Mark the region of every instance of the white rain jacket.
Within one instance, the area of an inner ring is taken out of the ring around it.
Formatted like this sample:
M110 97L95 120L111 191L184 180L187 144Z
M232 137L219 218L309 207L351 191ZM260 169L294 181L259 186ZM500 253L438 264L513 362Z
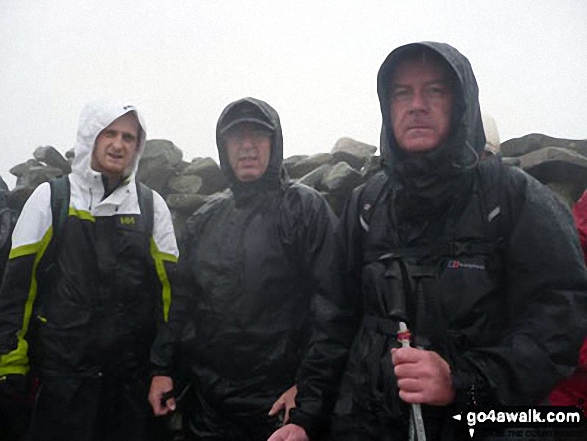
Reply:
M57 266L49 275L40 273L39 269L46 266L43 258L53 236L50 185L46 182L37 188L26 203L14 231L10 256L0 295L0 375L25 373L29 370L30 340L34 333L35 363L42 375L92 376L110 372L120 375L130 371L147 371L150 348L158 330L167 320L172 294L172 283L178 252L170 212L161 196L153 192L153 231L146 231L139 207L135 174L145 143L145 125L136 108L130 104L100 101L87 104L81 115L75 149L75 158L70 176L71 189L68 216L59 234L59 245L51 256ZM135 112L140 123L139 150L135 161L128 170L128 177L106 198L101 174L91 169L90 163L95 141L100 132L115 120L128 112Z

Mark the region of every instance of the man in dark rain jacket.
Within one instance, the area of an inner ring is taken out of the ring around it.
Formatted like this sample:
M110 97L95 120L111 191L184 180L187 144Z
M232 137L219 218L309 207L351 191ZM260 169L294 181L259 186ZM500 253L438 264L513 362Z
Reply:
M549 190L518 169L501 166L498 158L478 162L485 140L479 107L477 85L469 61L450 45L435 43L414 43L393 50L378 71L378 90L383 122L381 151L385 170L354 192L343 219L346 246L345 272L352 290L362 298L363 320L352 347L335 411L333 440L397 440L416 439L418 418L410 417L410 404L421 405L427 440L450 439L469 439L465 416L460 424L451 417L460 411L480 406L539 404L558 380L572 372L587 322L587 276L570 214ZM412 335L412 347L399 347L397 336L399 321L406 322Z
M183 344L187 351L193 388L193 401L187 403L184 422L188 429L188 438L211 440L264 441L281 425L277 413L284 410L284 419L292 423L281 428L277 439L301 440L318 437L333 406L337 383L345 361L353 330L348 304L341 296L335 229L337 220L325 200L313 189L291 182L284 176L282 134L278 115L272 107L260 100L245 98L228 105L222 113L217 124L217 141L221 168L230 181L230 190L201 208L191 219L184 253L179 267L181 301L177 302L178 314L188 311L188 335L194 335ZM161 403L162 394L172 388L171 380L162 374L153 378L150 399L156 414L164 414L174 407L173 400ZM169 347L154 353L153 361L160 374L171 373ZM176 322L173 309L170 320ZM297 408L292 411L294 396Z
M146 138L145 125L136 107L130 103L113 101L95 101L85 106L80 118L69 190L67 216L58 231L54 231L52 207L52 189L49 183L40 184L25 204L14 231L10 256L0 294L0 373L4 382L18 384L29 371L31 347L35 347L34 369L40 380L28 439L32 441L143 441L149 438L148 422L152 418L148 403L150 349L157 331L167 319L171 300L171 283L178 253L170 212L161 196L152 191L152 208L141 207L135 175ZM147 215L152 217L152 230L147 229Z

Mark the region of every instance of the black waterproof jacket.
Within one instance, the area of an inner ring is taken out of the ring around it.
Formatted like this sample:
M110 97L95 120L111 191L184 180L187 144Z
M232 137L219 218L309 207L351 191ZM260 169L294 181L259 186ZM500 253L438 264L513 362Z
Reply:
M467 426L450 418L461 408L477 405L527 405L539 403L560 378L571 373L577 359L580 342L586 331L587 309L587 276L570 214L549 189L518 169L503 166L498 158L478 164L478 159L485 142L479 108L477 86L468 60L448 44L420 43L395 49L379 70L378 89L383 119L381 150L386 170L355 191L342 219L346 242L345 273L348 287L361 298L363 321L352 347L336 408L334 440L407 440L408 408L399 398L389 350L400 345L397 341L398 320L406 321L413 334L415 344L439 353L450 365L457 396L455 404L444 407L422 406L428 439L468 439ZM391 130L387 89L398 59L419 44L439 54L453 68L456 84L452 132L447 142L432 151L408 159L398 147Z
M221 168L231 182L231 189L201 208L189 221L187 241L181 245L182 257L179 266L180 281L178 311L172 308L170 320L173 324L187 310L187 329L184 333L183 356L188 358L198 411L188 412L190 429L196 434L222 436L226 439L265 439L279 424L266 416L272 405L288 388L298 385L297 410L291 414L291 421L300 425L311 435L318 433L334 403L333 397L347 354L353 330L348 304L342 296L339 280L339 244L335 231L338 221L324 199L314 189L287 181L282 170L282 137L279 119L275 110L262 101L246 98L229 105L221 115L218 123L217 138ZM247 184L236 180L228 161L220 131L228 117L241 107L256 107L274 130L268 171L257 181ZM153 363L161 369L169 365L170 355L163 350L154 354Z

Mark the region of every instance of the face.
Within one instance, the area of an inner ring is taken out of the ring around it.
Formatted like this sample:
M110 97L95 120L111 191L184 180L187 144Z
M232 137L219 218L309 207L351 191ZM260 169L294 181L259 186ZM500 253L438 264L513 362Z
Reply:
M453 100L453 94L446 67L437 61L422 59L408 59L397 66L392 78L390 88L390 106L391 122L395 138L400 148L407 152L424 152L434 149L446 141L450 133L451 115Z
M254 124L244 123L237 125L229 130L225 137L226 141L225 145L229 162L236 177L239 181L246 182L256 181L266 172L269 162L271 150L271 132L266 129Z
M135 115L130 112L118 118L103 130L101 131L96 140L92 155L91 165L92 169L103 174L110 180L119 181L123 176L123 171L133 163L138 150L139 136L139 124Z

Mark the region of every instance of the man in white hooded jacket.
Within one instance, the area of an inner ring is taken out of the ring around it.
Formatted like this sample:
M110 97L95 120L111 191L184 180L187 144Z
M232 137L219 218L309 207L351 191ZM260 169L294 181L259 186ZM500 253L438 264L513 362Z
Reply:
M147 427L150 415L147 399L150 350L158 331L167 321L171 300L173 275L178 253L170 212L161 196L136 182L135 175L146 137L144 121L134 106L125 102L97 101L87 105L81 114L71 175L68 214L60 230L55 232L51 204L51 186L47 183L40 185L26 203L14 231L10 256L0 295L0 376L9 382L24 376L29 372L31 346L35 348L33 366L40 380L29 435L31 440L109 440L145 440L152 431ZM152 213L147 214L139 199L142 191L153 195ZM55 252L47 252L50 243ZM30 337L34 328L35 339Z

